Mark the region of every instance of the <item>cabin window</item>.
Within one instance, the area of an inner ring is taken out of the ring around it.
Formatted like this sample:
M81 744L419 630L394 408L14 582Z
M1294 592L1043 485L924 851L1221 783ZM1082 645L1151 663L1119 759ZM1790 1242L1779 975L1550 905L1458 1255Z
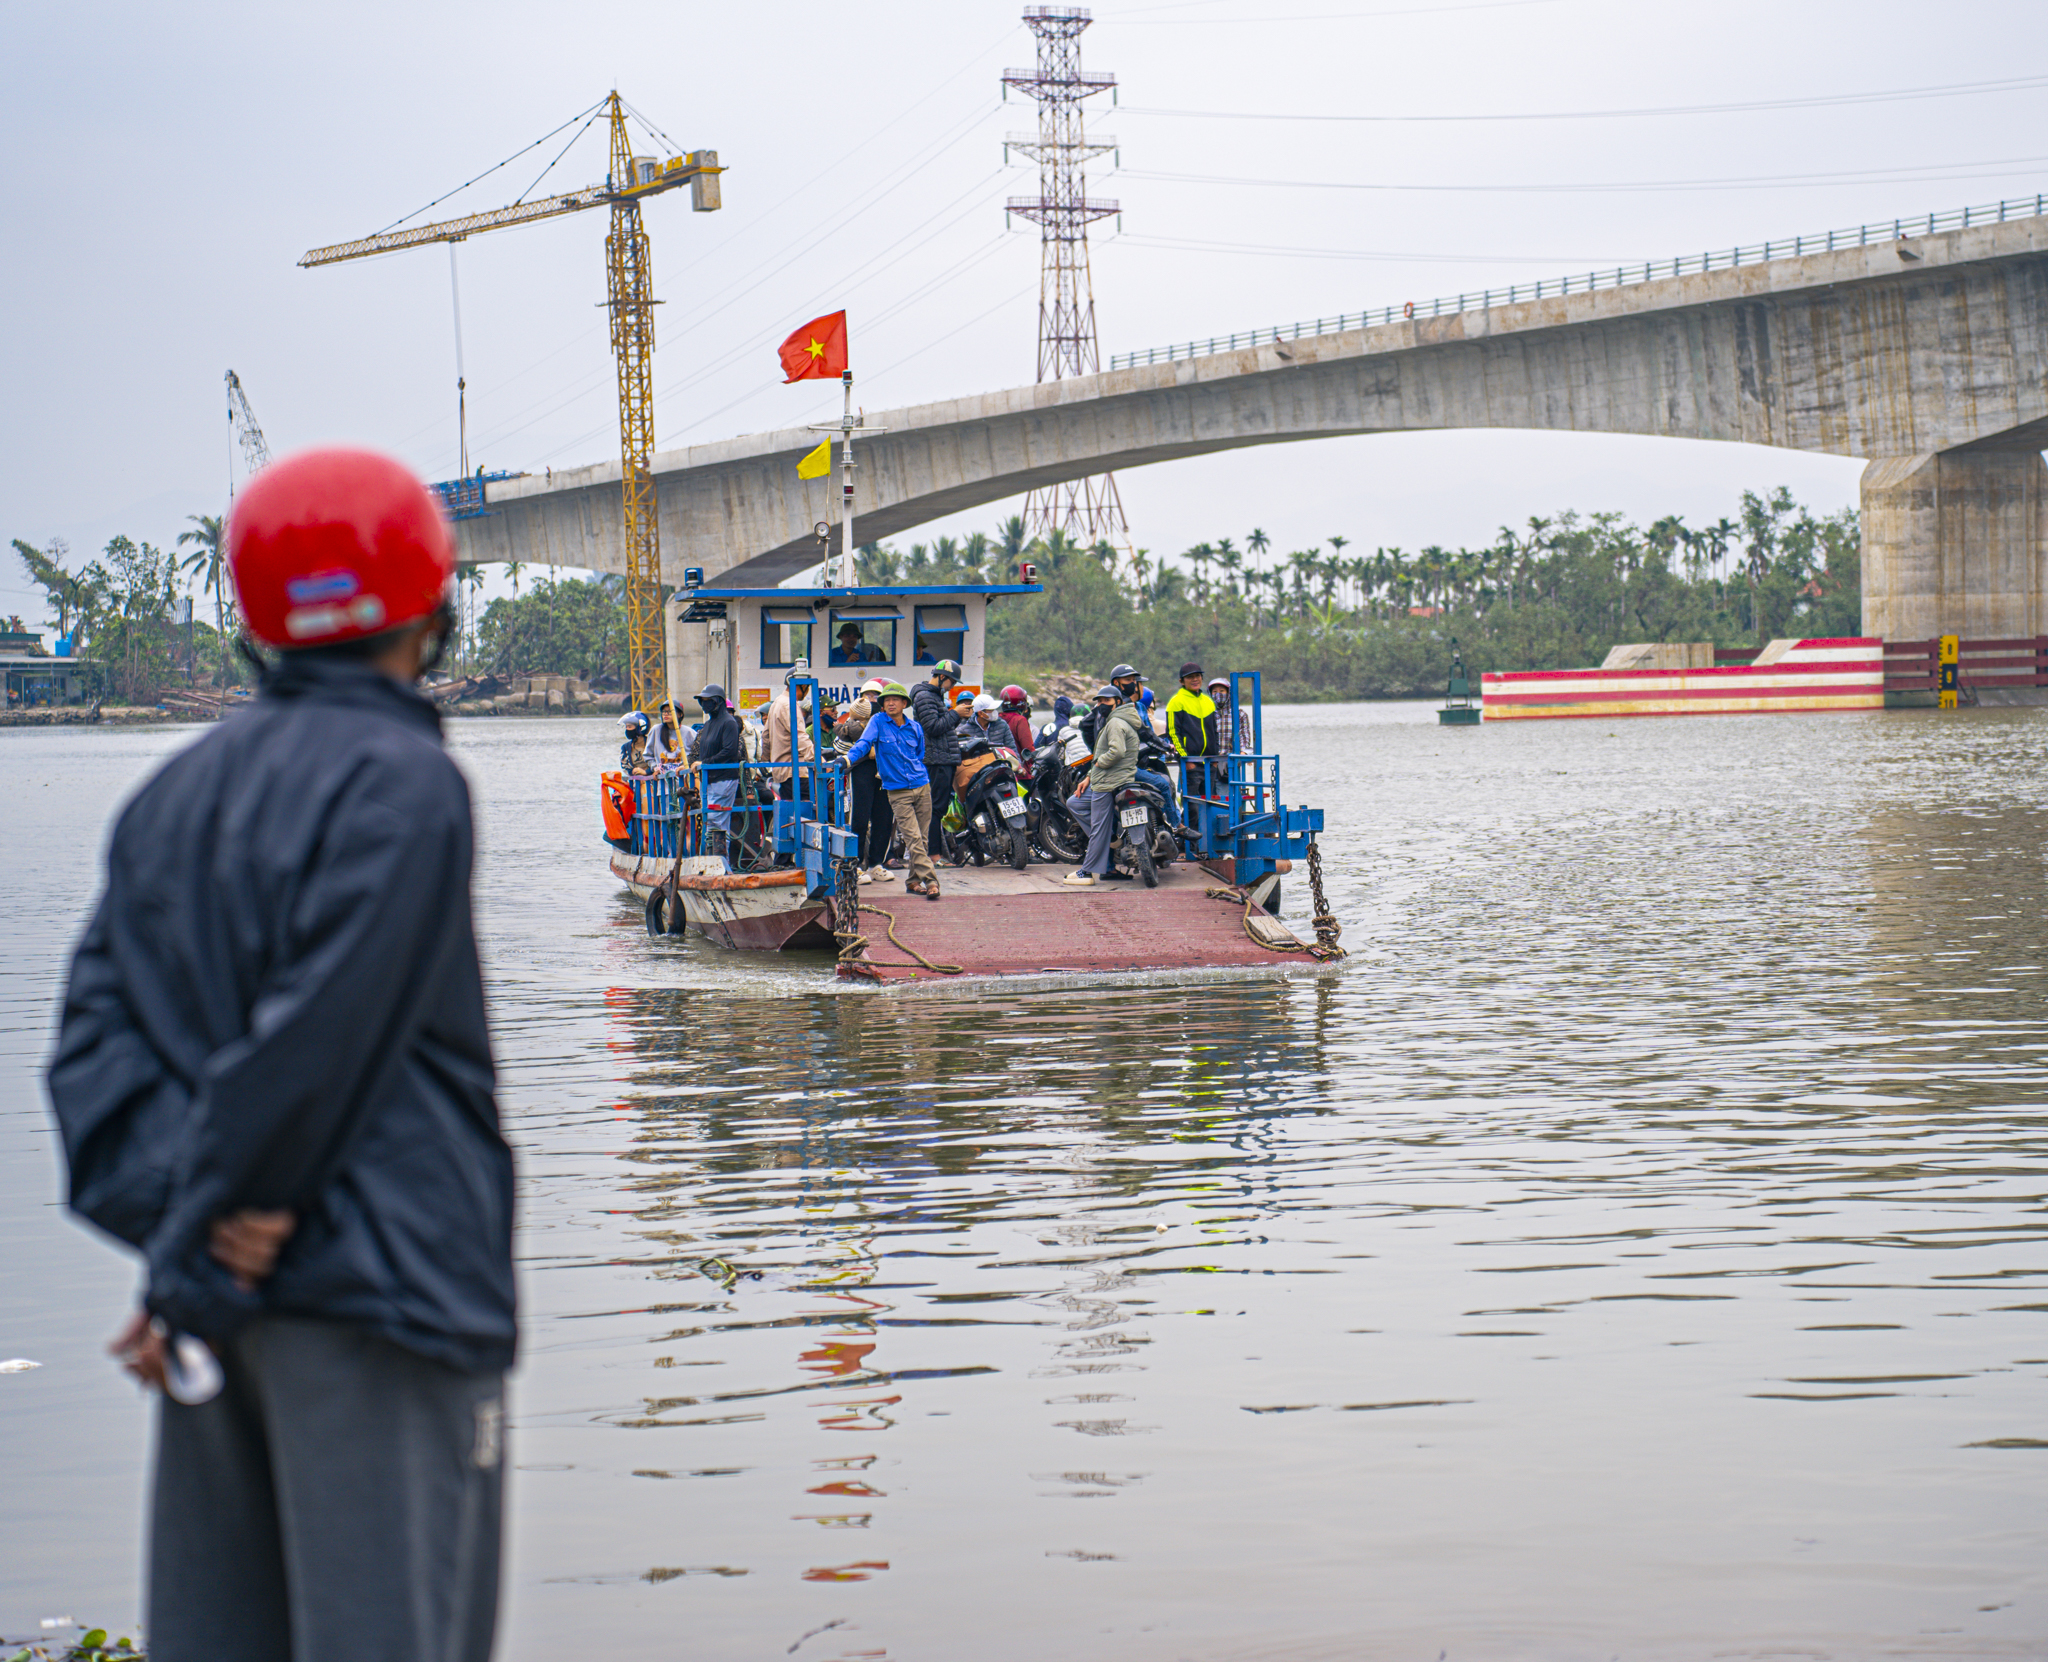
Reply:
M763 606L761 616L761 665L765 668L789 668L799 659L809 659L811 638L815 614L807 607L781 606Z
M831 615L832 638L828 663L835 667L857 667L863 665L894 665L897 660L896 633L902 615L896 608L871 606L834 610Z
M915 609L916 637L914 663L918 665L932 665L945 658L964 663L966 622L964 605L922 605Z

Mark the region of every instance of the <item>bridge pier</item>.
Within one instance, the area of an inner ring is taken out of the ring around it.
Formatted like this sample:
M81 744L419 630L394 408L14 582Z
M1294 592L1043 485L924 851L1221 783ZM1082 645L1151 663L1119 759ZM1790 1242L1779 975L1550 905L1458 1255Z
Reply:
M2030 637L2048 633L2048 467L2039 451L1967 449L1872 461L1861 480L1862 633L1892 640L1916 640L1946 634L1982 639Z

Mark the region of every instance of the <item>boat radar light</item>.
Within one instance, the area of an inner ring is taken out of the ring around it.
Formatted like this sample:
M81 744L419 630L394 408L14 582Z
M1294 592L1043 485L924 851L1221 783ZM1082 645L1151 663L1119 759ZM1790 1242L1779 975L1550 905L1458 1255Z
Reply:
M1019 579L1021 583L1028 584L1035 583L1037 579L1037 573L1035 563L1025 562L1019 567Z
M686 589L695 589L704 585L705 577L704 569L700 567L686 567L683 574L683 584Z

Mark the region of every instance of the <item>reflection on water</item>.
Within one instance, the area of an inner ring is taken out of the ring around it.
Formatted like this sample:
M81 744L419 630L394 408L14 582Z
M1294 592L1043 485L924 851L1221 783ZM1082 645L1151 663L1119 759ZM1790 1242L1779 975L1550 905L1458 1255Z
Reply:
M1336 707L1275 714L1291 790L1330 808L1330 890L1355 956L1330 973L916 992L832 988L817 961L745 963L690 942L650 942L603 872L589 787L594 724L495 722L457 732L484 811L479 884L508 1109L522 1157L526 1354L517 1388L510 1656L988 1658L2038 1655L2048 1642L2041 1499L2048 1470L2048 1308L2039 925L2048 718L2017 711L1438 730L1428 710ZM32 1577L9 1570L18 1527L0 1523L0 1630L17 1631L43 1593L98 1610L132 1598L132 1571L103 1548L131 1537L134 1407L99 1383L88 1343L117 1313L126 1273L8 1189L8 1241L53 1243L66 1294L15 1295L0 1352L44 1342L63 1365L0 1382L0 1402L32 1400L44 1477L68 1459L77 1501L44 1509ZM37 1145L24 1080L45 1019L26 983L10 1008L7 1147Z

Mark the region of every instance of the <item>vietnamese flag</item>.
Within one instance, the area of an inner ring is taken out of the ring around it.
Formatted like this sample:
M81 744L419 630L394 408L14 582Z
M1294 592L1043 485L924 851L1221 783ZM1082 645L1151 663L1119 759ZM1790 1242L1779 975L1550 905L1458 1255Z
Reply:
M838 379L848 368L846 315L843 310L811 320L791 334L780 346L779 355L785 374L785 384L811 378Z

